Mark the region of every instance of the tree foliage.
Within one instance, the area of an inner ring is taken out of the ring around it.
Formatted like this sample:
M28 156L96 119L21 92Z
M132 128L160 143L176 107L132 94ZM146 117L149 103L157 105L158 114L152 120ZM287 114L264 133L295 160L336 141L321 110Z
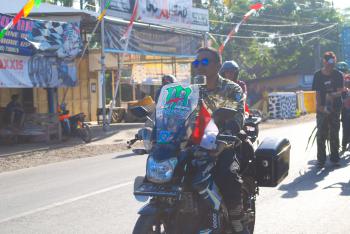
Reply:
M263 9L255 16L250 18L247 24L242 26L234 39L226 45L223 55L223 60L237 60L245 72L243 72L243 79L251 79L276 75L283 73L297 73L312 74L314 71L315 57L317 54L315 50L317 43L320 43L321 50L321 54L326 51L331 50L339 53L339 42L338 31L344 21L341 14L335 10L329 2L324 0L266 0ZM247 0L238 0L228 6L223 5L221 0L211 0L209 9L210 13L211 27L210 31L214 34L227 35L234 25L222 22L229 22L238 23L249 9L249 6L255 2ZM219 45L226 38L216 36ZM280 26L283 25L295 25L297 26Z

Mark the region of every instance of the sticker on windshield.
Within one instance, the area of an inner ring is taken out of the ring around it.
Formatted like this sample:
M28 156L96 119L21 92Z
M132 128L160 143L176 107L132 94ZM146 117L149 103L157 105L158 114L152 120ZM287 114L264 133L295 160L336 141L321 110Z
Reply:
M175 86L167 88L167 90L168 94L166 99L165 108L173 110L176 108L187 107L189 106L189 96L191 95L192 91L193 90L189 87L184 88L183 86L179 85L177 86Z
M171 135L172 134L168 131L162 130L164 131L160 131L159 133L158 140L159 138L158 142L161 143L166 144L164 143L169 143Z

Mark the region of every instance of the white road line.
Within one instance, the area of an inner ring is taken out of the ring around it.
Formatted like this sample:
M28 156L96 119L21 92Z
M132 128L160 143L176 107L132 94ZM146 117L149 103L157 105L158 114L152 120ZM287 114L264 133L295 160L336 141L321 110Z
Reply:
M70 203L80 200L90 197L107 192L124 187L131 185L135 182L133 181L123 183L103 189L90 193L76 197L59 202L58 202L42 207L29 211L18 214L14 216L10 217L0 220L0 224L6 222L19 218L33 214L43 211L47 210L60 206Z

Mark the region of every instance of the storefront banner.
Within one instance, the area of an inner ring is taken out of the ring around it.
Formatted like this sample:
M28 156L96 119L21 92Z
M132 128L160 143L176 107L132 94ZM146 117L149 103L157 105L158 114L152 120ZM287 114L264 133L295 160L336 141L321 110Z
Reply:
M34 51L30 43L26 40L28 36L31 32L33 28L34 24L34 20L25 19L21 18L15 26L10 28L5 35L0 41L0 53L6 53L11 54L24 55L28 56L33 55ZM0 30L6 27L6 26L14 17L0 13Z
M75 62L68 62L62 59L55 57L48 57L37 55L31 57L6 54L0 54L0 88L27 88L40 87L44 88L65 87L71 87L77 85L77 72Z
M205 31L209 31L209 25L208 20L203 18L208 16L208 10L202 9L193 9L192 5L192 1L186 0L170 0L166 1L162 0L139 0L139 16L141 21L146 23L155 24L188 29ZM205 25L202 24L207 21ZM193 20L193 16L195 17Z
M190 29L200 31L209 31L209 15L207 9L193 8L192 5L192 1L186 0L139 0L139 8L138 12L139 20L140 21L147 23L167 26ZM108 10L107 11L107 15L119 18L126 20L130 20L135 4L135 0L112 0Z
M196 30L202 31L209 32L209 13L207 9L193 8L192 7L191 29Z
M35 21L31 32L28 36L28 40L33 46L36 50L37 53L43 53L48 56L56 56L60 58L73 59L78 56L82 49L82 43L80 33L80 23L68 23L48 21Z
M134 8L135 0L112 0L108 9L107 10L107 15L127 20L130 20L132 13Z
M81 51L82 47L82 43L80 33L80 23L68 23L48 21L33 20L21 19L16 26L10 29L6 34L4 38L0 40L0 87L11 87L15 88L36 87L71 87L77 85L77 69L74 61ZM0 29L14 18L0 13Z
M132 53L146 55L166 56L185 57L194 57L197 49L201 47L202 41L201 36L182 34L148 28L143 28L134 26L130 35L127 53ZM120 53L124 52L125 42L120 40L122 37L127 27L126 25L119 25L109 21L106 21L105 26L105 52Z

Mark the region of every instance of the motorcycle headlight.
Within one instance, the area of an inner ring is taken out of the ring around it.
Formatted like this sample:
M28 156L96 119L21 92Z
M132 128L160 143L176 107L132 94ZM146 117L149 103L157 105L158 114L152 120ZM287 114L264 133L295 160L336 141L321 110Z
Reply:
M147 163L147 179L152 182L157 183L164 183L168 182L172 179L174 172L175 167L176 167L178 161L177 158L172 158L164 161L158 162L153 159L153 157L149 157Z

